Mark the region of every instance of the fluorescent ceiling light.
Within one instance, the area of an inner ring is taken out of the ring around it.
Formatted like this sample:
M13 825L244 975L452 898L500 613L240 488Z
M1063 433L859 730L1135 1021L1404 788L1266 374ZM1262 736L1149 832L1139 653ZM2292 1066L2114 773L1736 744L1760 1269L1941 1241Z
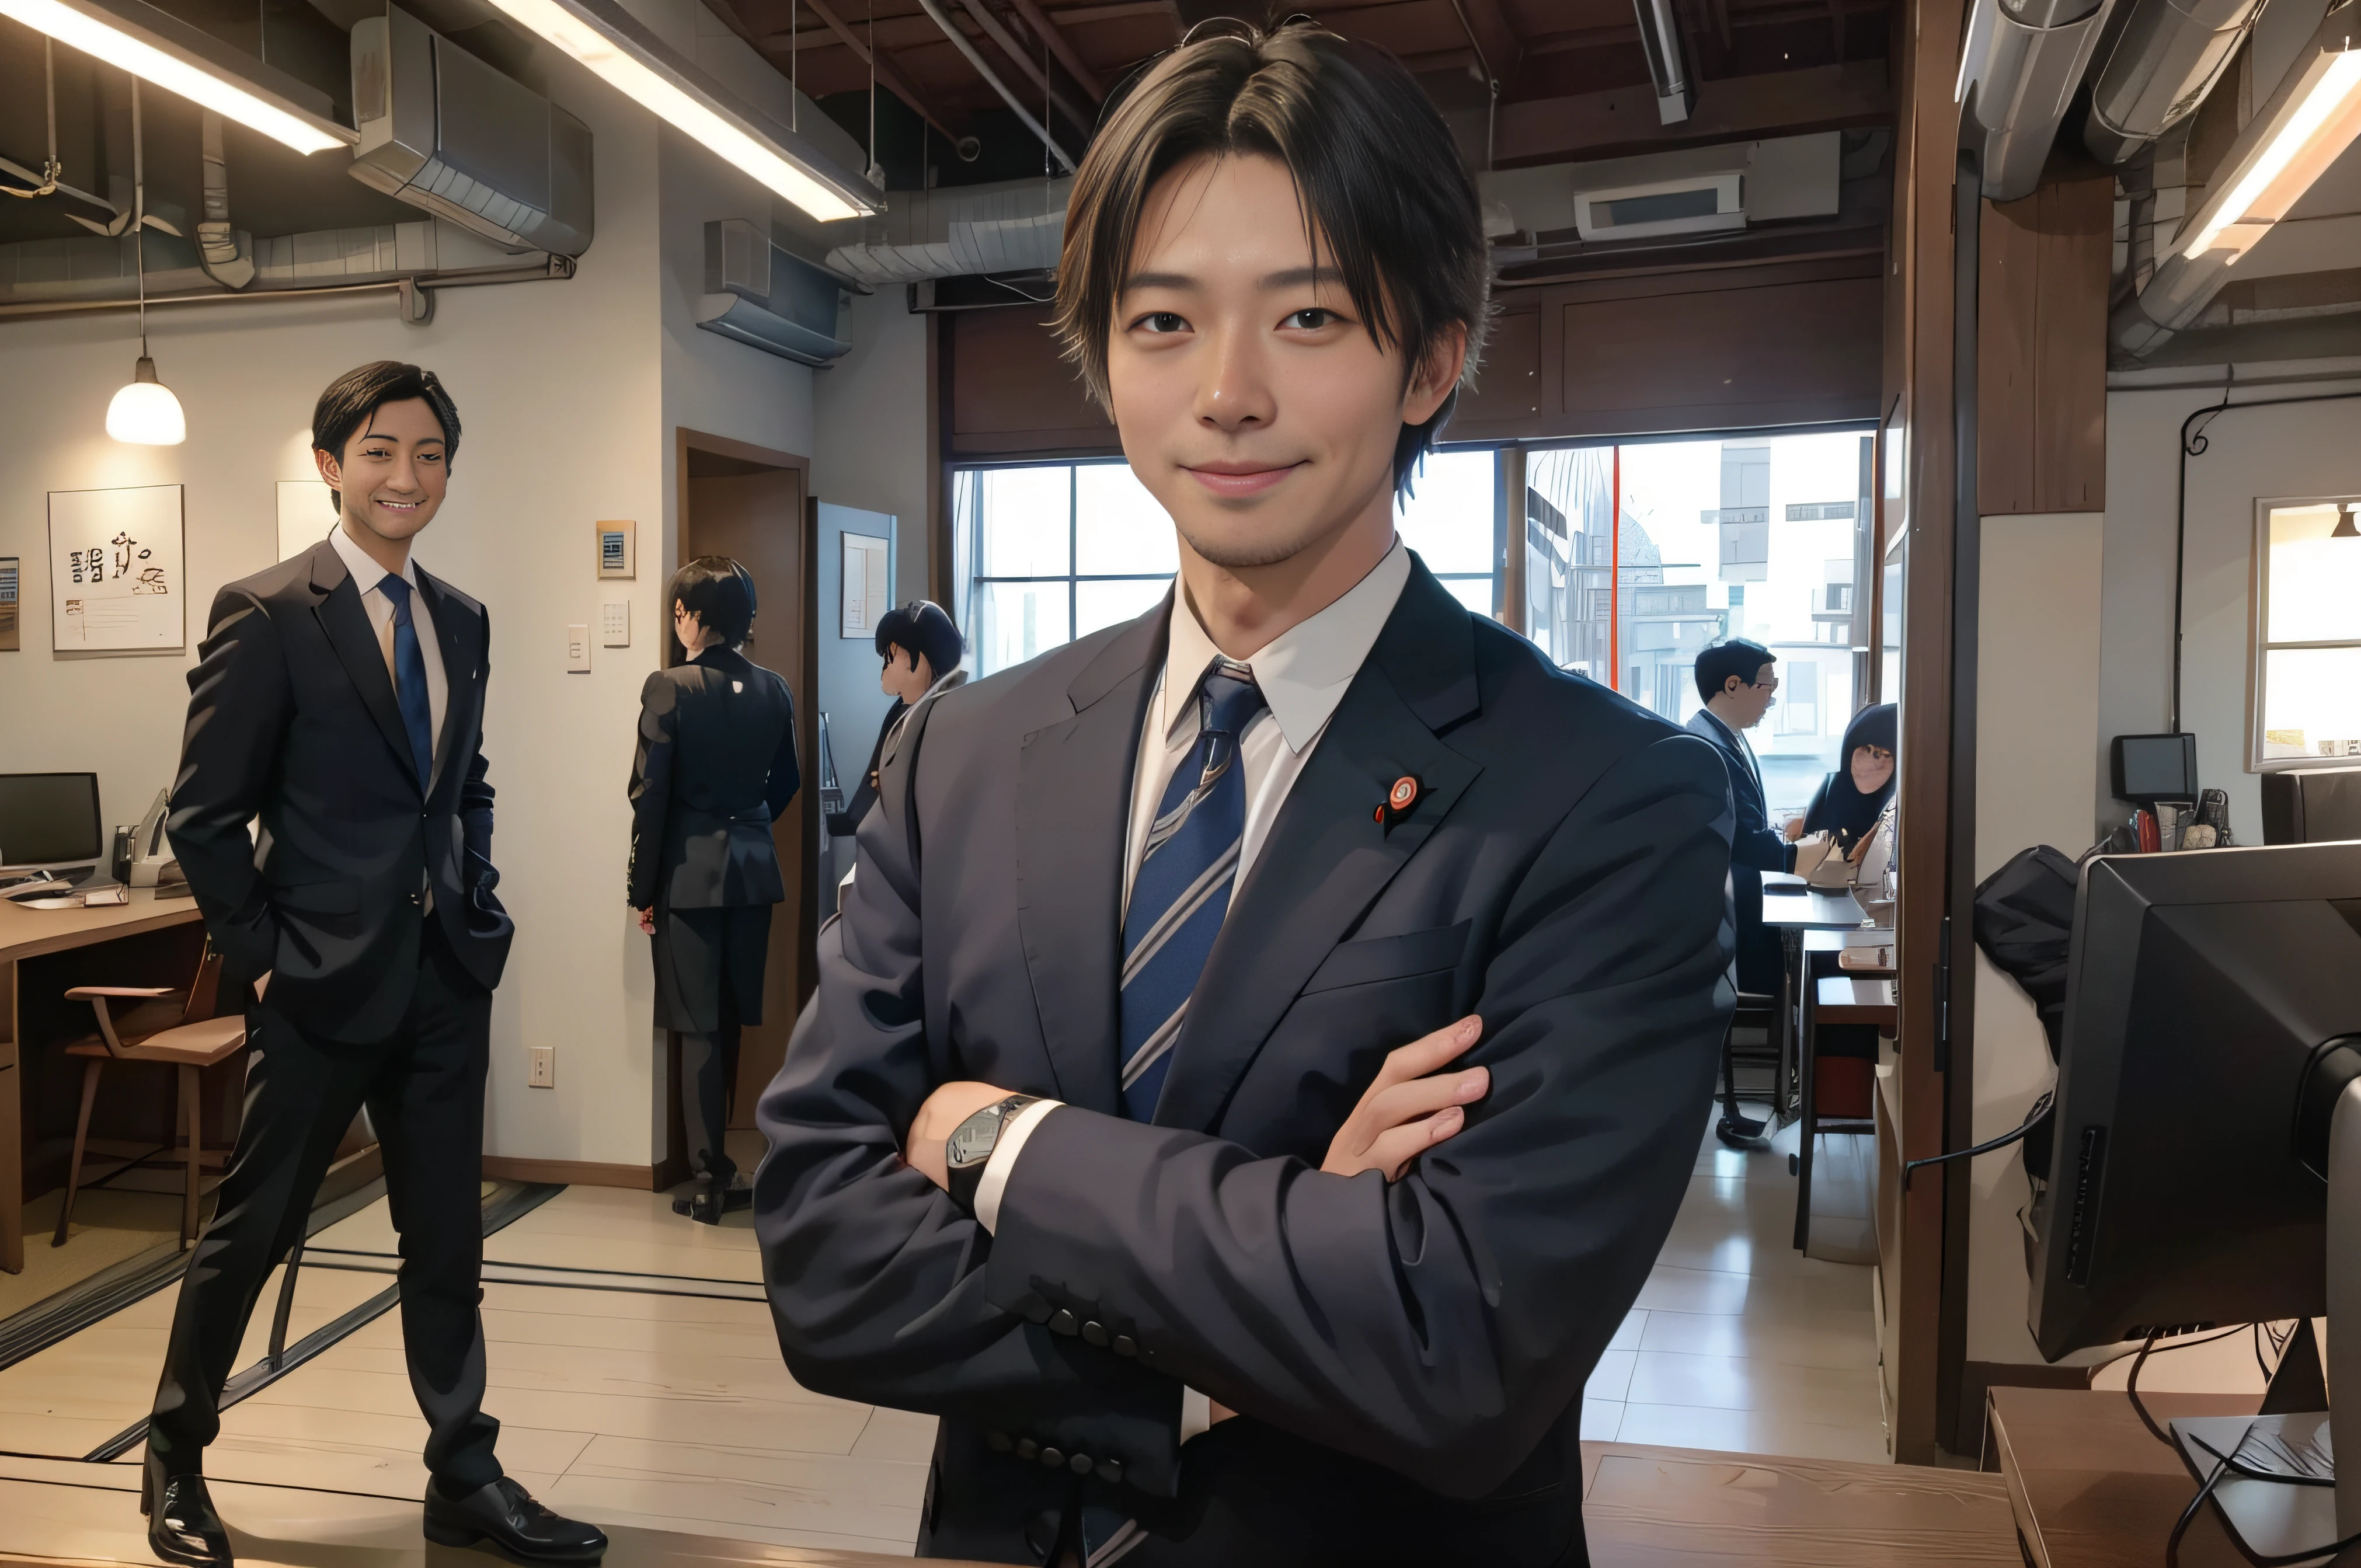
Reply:
M355 143L357 135L326 116L327 99L258 61L247 61L225 45L136 0L0 0L1 14L96 59L188 99L306 154ZM316 98L316 110L301 100ZM284 86L264 85L273 78Z
M868 182L840 170L799 136L768 120L675 52L611 0L492 0L499 10L571 57L619 91L818 221L829 222L883 212L880 195Z
M2214 247L2233 251L2232 260L2257 243L2361 133L2361 49L2349 48L2315 56L2293 92L2281 100L2273 126L2253 153L2234 170L2228 188L2218 203L2209 203L2202 224L2181 254L2191 261Z

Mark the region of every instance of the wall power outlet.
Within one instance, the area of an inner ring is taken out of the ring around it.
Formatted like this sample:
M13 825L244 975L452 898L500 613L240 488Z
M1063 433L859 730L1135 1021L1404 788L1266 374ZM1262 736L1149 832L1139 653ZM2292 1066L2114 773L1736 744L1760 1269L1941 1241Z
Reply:
M555 1088L555 1047L551 1046L529 1047L529 1086L538 1088Z

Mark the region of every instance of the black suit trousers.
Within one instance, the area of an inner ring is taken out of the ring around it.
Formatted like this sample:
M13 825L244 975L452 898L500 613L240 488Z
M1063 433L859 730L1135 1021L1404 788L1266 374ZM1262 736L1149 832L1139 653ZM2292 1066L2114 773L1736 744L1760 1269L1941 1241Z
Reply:
M313 1197L342 1135L365 1102L382 1148L393 1221L401 1237L400 1303L409 1378L430 1428L424 1456L428 1471L450 1491L474 1490L502 1475L493 1450L499 1424L481 1411L486 1362L479 1312L481 1259L480 1157L491 994L457 959L436 921L426 920L417 983L401 1024L388 1037L363 1046L330 1040L296 1026L264 1002L248 1011L250 1050L243 1122L213 1219L197 1243L181 1289L150 1427L149 1448L173 1471L193 1470L220 1429L218 1400L258 1297L273 1268L302 1235Z

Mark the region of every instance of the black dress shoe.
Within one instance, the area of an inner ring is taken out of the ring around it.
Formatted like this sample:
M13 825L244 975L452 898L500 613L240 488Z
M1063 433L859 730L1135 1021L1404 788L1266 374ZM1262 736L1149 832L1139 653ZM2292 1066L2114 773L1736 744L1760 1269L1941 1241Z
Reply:
M423 1531L428 1541L455 1548L485 1545L522 1563L596 1564L609 1546L605 1534L594 1526L558 1516L535 1501L520 1484L505 1476L460 1499L450 1499L431 1483L425 1497Z
M751 1207L752 1190L750 1186L733 1185L720 1191L718 1198L714 1187L708 1183L690 1193L674 1197L671 1206L674 1213L689 1217L701 1223L719 1225L724 1214Z
M150 1550L161 1560L191 1568L232 1568L234 1558L226 1531L211 1501L203 1476L198 1474L166 1475L159 1462L152 1457L145 1464L140 1507L148 1519L148 1538Z

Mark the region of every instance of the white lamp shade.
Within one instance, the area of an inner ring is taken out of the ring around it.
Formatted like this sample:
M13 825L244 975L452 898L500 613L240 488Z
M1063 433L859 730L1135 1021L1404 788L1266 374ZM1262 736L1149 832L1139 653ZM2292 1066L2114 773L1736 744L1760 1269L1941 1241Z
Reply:
M113 397L104 423L108 436L124 443L159 445L180 444L185 441L186 428L182 408L176 396L167 388L153 379L137 379L122 387Z

